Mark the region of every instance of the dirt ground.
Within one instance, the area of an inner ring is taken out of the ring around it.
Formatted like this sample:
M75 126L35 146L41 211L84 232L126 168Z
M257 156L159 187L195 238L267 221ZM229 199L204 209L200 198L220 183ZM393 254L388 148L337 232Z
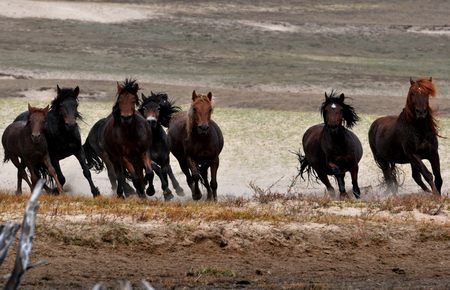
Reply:
M84 103L92 99L110 101L114 98L115 82L130 76L138 79L144 92L164 90L180 104L188 104L191 90L213 91L218 107L251 108L303 112L317 112L324 92L336 87L352 99L352 103L360 114L381 115L399 113L404 104L410 77L433 76L438 89L438 97L431 102L442 118L450 118L450 30L448 1L377 1L373 3L354 1L258 1L256 5L242 1L199 1L193 4L180 1L4 1L0 2L0 98L23 97L30 91L36 94L23 99L25 103L39 98L39 93L55 86L80 86ZM120 280L130 280L137 289L144 278L159 289L450 289L450 222L448 208L436 214L427 214L425 220L417 219L412 211L401 212L387 218L352 213L356 210L344 203L338 203L336 213L319 213L309 220L281 221L250 220L241 218L205 220L189 217L181 221L166 217L126 220L105 215L95 219L71 215L52 219L51 215L39 218L31 262L47 259L48 264L29 271L23 281L23 289L88 289L102 281L110 290L118 287ZM293 207L293 215L302 216L304 205ZM13 259L10 253L7 263L1 267L5 275ZM11 212L2 211L0 221L5 222ZM442 160L442 168L449 168L448 160ZM72 10L67 8L66 3L73 3Z

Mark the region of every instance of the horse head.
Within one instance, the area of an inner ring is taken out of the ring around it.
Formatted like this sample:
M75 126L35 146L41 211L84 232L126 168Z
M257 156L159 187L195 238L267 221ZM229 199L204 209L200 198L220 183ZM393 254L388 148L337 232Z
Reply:
M332 90L329 96L325 91L325 100L322 104L321 109L321 113L323 117L325 125L333 132L337 132L344 124L348 128L353 127L359 119L353 107L345 103L345 96L342 92L339 96L336 91Z
M212 94L210 91L207 95L197 94L194 89L192 96L192 101L190 109L188 114L189 118L189 122L188 129L191 133L194 128L195 128L199 134L204 135L208 133L210 121L211 119L211 115L213 111L212 100Z
M113 115L116 123L120 123L131 124L134 119L135 115L136 106L140 104L139 98L137 94L139 87L135 80L126 79L123 83L117 83L117 99L115 104L113 107Z
M434 97L436 94L436 89L432 81L431 77L428 79L420 79L415 81L410 77L410 83L411 85L408 93L406 105L405 109L408 115L411 119L414 118L417 120L423 120L427 119L429 114L433 112L429 105L429 98L430 96Z
M160 115L160 98L152 92L150 96L148 97L147 98L144 94L140 95L142 96L142 102L140 108L139 106L139 111L142 115L145 118L152 128L154 128L157 126L159 117Z
M31 139L33 143L39 143L41 140L44 127L44 124L45 118L49 110L49 105L42 109L40 108L32 107L29 103L28 105L28 116L27 125L28 123L31 129Z
M77 119L81 119L81 115L78 111L78 101L79 89L78 85L75 89L69 88L61 88L57 84L57 94L56 98L52 101L51 105L51 109L55 111L62 118L67 129L71 129L76 128L77 124Z

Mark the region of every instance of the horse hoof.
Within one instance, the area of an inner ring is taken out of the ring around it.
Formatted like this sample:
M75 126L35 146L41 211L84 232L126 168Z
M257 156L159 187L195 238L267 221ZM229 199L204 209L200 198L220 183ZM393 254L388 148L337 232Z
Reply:
M91 193L93 194L93 198L94 197L100 196L100 192L98 188L96 187L94 187L91 191Z
M184 191L181 187L179 187L175 189L177 195L183 197L181 196L185 196Z
M173 199L174 197L174 195L169 191L163 194L164 198L165 201L169 201Z
M360 199L360 193L358 192L353 191L353 193L356 199Z
M146 191L146 194L149 196L153 196L155 193L155 189L151 186L149 186Z
M201 193L199 194L193 194L192 196L193 200L195 200L196 201L201 199L202 198L202 194Z

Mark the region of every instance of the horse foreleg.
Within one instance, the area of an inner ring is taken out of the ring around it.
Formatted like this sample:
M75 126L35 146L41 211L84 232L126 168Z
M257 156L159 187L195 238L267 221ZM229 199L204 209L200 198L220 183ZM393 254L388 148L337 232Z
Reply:
M22 192L22 179L24 179L30 187L31 191L32 190L32 186L27 174L25 170L26 166L21 162L17 156L11 156L11 160L18 170L17 175L17 185L16 194L21 194Z
M358 185L358 176L359 166L357 165L355 166L354 166L350 172L352 181L353 191L354 196L358 199L360 198L361 192L360 194L360 189Z
M416 167L411 164L412 176L415 182L421 187L423 191L430 192L430 190L424 183L421 177L421 175L419 171Z
M54 168L52 165L48 154L45 155L43 162L44 160L44 164L47 168L50 174L53 178L55 181L57 187L58 193L58 194L62 194L63 193L63 189L62 186L59 181L58 177Z
M343 198L341 197L347 196L345 189L345 183L344 179L345 177L345 172L342 172L338 166L334 163L329 161L328 166L335 177L337 181L340 193L340 197Z
M83 149L83 147L81 147L80 151L76 154L75 155L79 162L83 171L83 174L86 179L87 179L90 186L91 192L93 195L95 197L100 195L100 193L98 189L93 182L92 179L90 171L87 165L85 153Z
M116 173L117 183L117 191L116 191L119 198L124 198L123 191L124 193L124 184L125 180L124 171L122 164L116 160L113 163L114 169L115 175Z
M173 199L174 196L169 188L168 175L168 159L161 167L161 178L160 176L161 182L161 186L163 190L164 198L165 200L169 200Z
M167 166L167 173L171 181L172 185L174 188L178 196L184 196L184 192L183 188L182 188L177 180L174 175L171 167L169 163Z
M217 179L217 172L219 167L220 161L218 156L213 162L211 165L211 180L210 184L212 191L212 196L214 201L217 201L217 190L218 186Z
M201 177L199 170L195 162L189 157L187 157L186 160L187 160L187 164L189 168L192 173L193 185L193 189L191 185L192 196L194 200L198 200L201 199L202 195L202 194L199 187L199 181Z
M128 171L131 176L133 183L134 187L135 187L139 197L143 198L145 197L144 192L144 188L143 179L139 177L132 163L125 157L123 157L122 160L126 170L128 170ZM139 168L135 168L138 170L139 170ZM140 169L141 169L142 172L142 166ZM139 175L142 176L142 173Z
M426 181L431 187L434 194L439 194L439 192L436 187L435 183L433 181L433 176L431 172L427 169L425 165L420 158L420 157L414 154L410 154L411 165L414 166L421 173Z
M438 152L436 152L430 159L430 163L432 167L432 169L434 176L434 182L437 190L440 195L443 182L441 175L440 168L440 160Z
M152 169L152 164L150 152L148 150L142 154L142 159L145 169L145 179L149 182L146 192L147 195L151 196L155 194L155 189L153 184L154 174L153 170Z
M60 164L58 159L51 158L51 162L55 170L58 177L59 181L63 187L66 181L66 180L61 170Z

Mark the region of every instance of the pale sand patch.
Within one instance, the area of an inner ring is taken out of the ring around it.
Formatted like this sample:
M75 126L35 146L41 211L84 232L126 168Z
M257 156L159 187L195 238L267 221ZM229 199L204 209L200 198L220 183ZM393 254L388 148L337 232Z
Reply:
M2 0L0 3L0 16L15 18L35 18L82 21L104 23L117 23L140 20L150 19L156 17L161 14L156 13L150 6L127 4L101 3L63 2L52 1L8 0Z

